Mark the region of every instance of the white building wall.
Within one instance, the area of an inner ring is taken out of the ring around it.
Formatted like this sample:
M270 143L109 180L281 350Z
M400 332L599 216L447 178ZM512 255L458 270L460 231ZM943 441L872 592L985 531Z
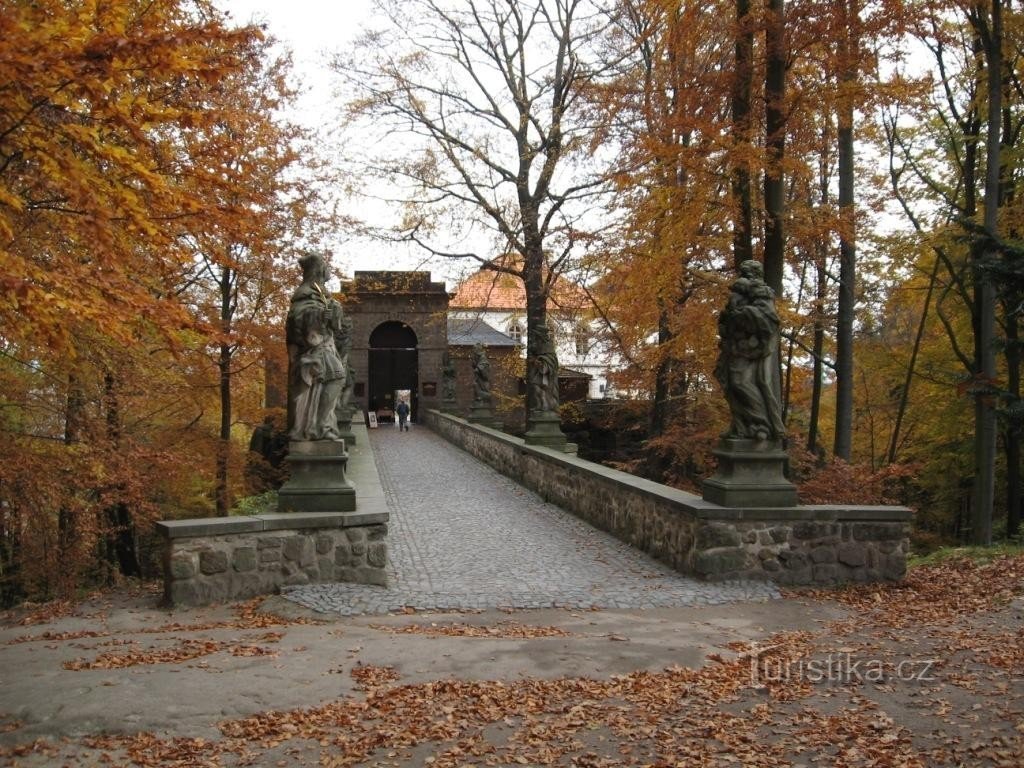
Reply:
M555 345L560 365L588 374L592 377L589 385L588 398L601 399L614 394L609 390L608 373L624 365L620 357L609 353L600 339L600 323L593 321L588 324L588 331L577 345L577 324L552 314L548 314L548 322L555 335ZM452 309L449 313L452 317L468 319L479 318L492 327L514 338L514 326L518 326L521 336L521 356L526 357L526 312L503 309L467 310Z

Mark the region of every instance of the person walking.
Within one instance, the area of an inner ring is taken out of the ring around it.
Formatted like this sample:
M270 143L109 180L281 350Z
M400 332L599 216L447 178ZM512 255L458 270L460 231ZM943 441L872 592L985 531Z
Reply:
M401 430L408 431L409 427L407 421L410 410L409 405L405 400L401 400L398 404L396 410L398 416L400 432Z

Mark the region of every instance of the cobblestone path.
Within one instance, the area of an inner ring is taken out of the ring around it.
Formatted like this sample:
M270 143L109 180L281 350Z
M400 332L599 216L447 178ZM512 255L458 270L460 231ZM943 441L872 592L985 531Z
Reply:
M573 608L654 608L768 599L779 595L772 585L753 582L707 583L687 578L544 500L417 424L408 433L389 428L371 431L371 442L391 516L389 527L389 588L347 584L321 584L290 588L284 593L288 599L312 609L346 615L387 613L409 607L421 610L564 607Z

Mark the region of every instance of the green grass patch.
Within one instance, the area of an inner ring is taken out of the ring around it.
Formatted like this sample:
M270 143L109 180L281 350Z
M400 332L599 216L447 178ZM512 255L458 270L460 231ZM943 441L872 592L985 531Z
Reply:
M273 513L277 511L278 495L276 491L268 491L262 494L245 497L238 500L230 511L230 516L249 516L261 514Z
M1024 544L1008 542L1000 542L988 547L972 546L943 547L924 555L911 555L908 559L908 568L937 564L954 559L969 559L978 564L986 564L1002 557L1024 555Z

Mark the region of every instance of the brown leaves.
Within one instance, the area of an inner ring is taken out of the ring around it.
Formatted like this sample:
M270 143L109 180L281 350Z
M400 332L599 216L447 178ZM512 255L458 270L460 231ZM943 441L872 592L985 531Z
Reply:
M558 627L548 626L527 625L511 621L504 621L493 625L476 625L461 623L439 624L433 623L429 625L411 624L396 626L370 625L375 629L396 634L420 634L430 636L441 636L504 639L529 639L547 637L569 637L573 634Z
M387 685L400 677L399 673L392 667L385 667L370 665L357 665L350 670L350 675L356 682L356 687L360 690L371 691Z
M952 620L957 617L982 612L1005 604L1014 597L1024 594L1024 554L999 558L991 562L980 565L967 558L952 559L937 564L920 566L909 571L903 582L852 586L836 590L797 591L793 594L832 599L857 609L858 620L898 627Z

